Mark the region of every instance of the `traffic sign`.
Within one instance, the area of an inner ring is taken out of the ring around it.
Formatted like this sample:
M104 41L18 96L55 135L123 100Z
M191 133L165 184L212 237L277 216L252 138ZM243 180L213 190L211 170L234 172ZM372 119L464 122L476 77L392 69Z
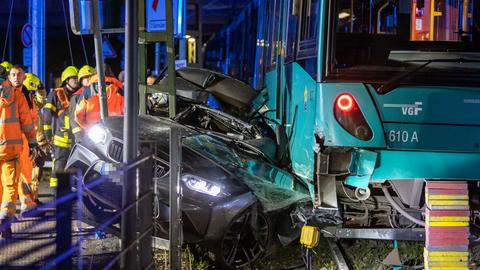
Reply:
M176 70L187 67L187 61L185 60L175 60L175 70Z
M31 24L27 23L23 26L21 33L21 37L22 43L24 46L24 47L28 48L32 46L33 39L32 38L32 33L33 29Z
M146 24L147 32L166 32L166 23L165 0L147 0L146 5ZM184 15L185 10L186 0L172 0L172 8L174 24L173 31L176 36L184 36L185 14Z
M112 45L109 40L104 38L102 43L103 53L104 58L117 58L117 54L114 49Z

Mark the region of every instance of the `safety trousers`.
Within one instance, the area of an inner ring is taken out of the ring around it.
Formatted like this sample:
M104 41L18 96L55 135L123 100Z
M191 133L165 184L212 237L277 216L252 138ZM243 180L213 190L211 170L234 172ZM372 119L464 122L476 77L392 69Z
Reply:
M64 171L66 163L68 159L71 149L72 148L66 148L54 146L53 149L54 154L53 157L53 161L52 172L50 180L50 187L55 188L57 187L58 183L58 174Z
M18 158L10 160L0 161L0 175L1 185L0 194L2 194L2 199L0 209L0 220L4 220L13 218L16 212L16 205L18 185L20 174L20 164Z
M38 178L36 179L33 178L33 172L34 168L33 163L29 155L29 147L28 142L24 136L23 141L23 148L19 158L20 166L21 167L20 180L18 186L18 195L20 200L21 206L21 212L24 212L32 210L36 207L35 201L38 195Z

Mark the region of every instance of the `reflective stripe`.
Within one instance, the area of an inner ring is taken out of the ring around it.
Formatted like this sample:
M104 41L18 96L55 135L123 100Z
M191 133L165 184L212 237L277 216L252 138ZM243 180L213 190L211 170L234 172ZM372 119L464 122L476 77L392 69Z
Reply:
M0 119L0 124L9 123L13 123L20 122L18 117L17 116L17 112L16 102L12 102L9 106L11 109L11 117L9 118Z
M56 141L55 141L52 143L56 146L64 148L70 148L71 144L67 143L60 142Z
M52 126L50 125L43 125L43 127L44 131L51 130L52 130Z
M57 187L58 185L58 178L54 177L51 177L50 180L50 187Z
M69 116L68 114L65 114L64 118L64 122L65 128L66 130L70 129Z
M70 148L71 144L72 144L72 140L68 137L68 134L64 134L66 135L63 137L56 135L54 137L53 144L56 146L64 148Z
M46 103L44 107L47 108L48 108L55 112L57 111L57 107L51 103Z
M73 141L67 136L69 135L67 135L63 137L56 135L54 137L54 141L57 141L65 143L70 143Z
M22 125L21 129L22 131L26 131L30 130L34 128L34 124L29 124L25 125Z
M75 134L81 132L81 128L80 127L76 127L72 129L72 133Z
M4 145L19 144L23 144L23 141L21 140L0 140L0 145Z

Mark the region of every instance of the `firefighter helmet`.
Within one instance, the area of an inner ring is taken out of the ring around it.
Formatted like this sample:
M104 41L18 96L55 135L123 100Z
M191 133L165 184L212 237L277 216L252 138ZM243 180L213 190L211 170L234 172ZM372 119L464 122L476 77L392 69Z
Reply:
M79 70L78 75L78 80L81 81L82 79L82 78L93 75L97 72L95 70L92 66L86 65L85 65Z
M65 68L61 75L61 80L63 84L68 78L74 77L77 77L78 75L78 69L76 67L72 66L67 66L69 67Z
M0 63L0 65L4 67L7 73L9 73L11 68L13 67L13 65L7 61L2 61L4 62Z
M23 83L24 86L30 91L37 91L41 83L39 78L35 75L31 73L26 73L25 75L25 79Z

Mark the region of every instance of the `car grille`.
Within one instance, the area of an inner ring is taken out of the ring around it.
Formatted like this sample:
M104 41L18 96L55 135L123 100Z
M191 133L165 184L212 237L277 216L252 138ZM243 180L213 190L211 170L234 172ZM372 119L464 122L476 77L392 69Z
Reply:
M123 158L123 143L119 141L115 140L112 140L109 145L108 150L108 154L110 158L118 162L122 162Z

